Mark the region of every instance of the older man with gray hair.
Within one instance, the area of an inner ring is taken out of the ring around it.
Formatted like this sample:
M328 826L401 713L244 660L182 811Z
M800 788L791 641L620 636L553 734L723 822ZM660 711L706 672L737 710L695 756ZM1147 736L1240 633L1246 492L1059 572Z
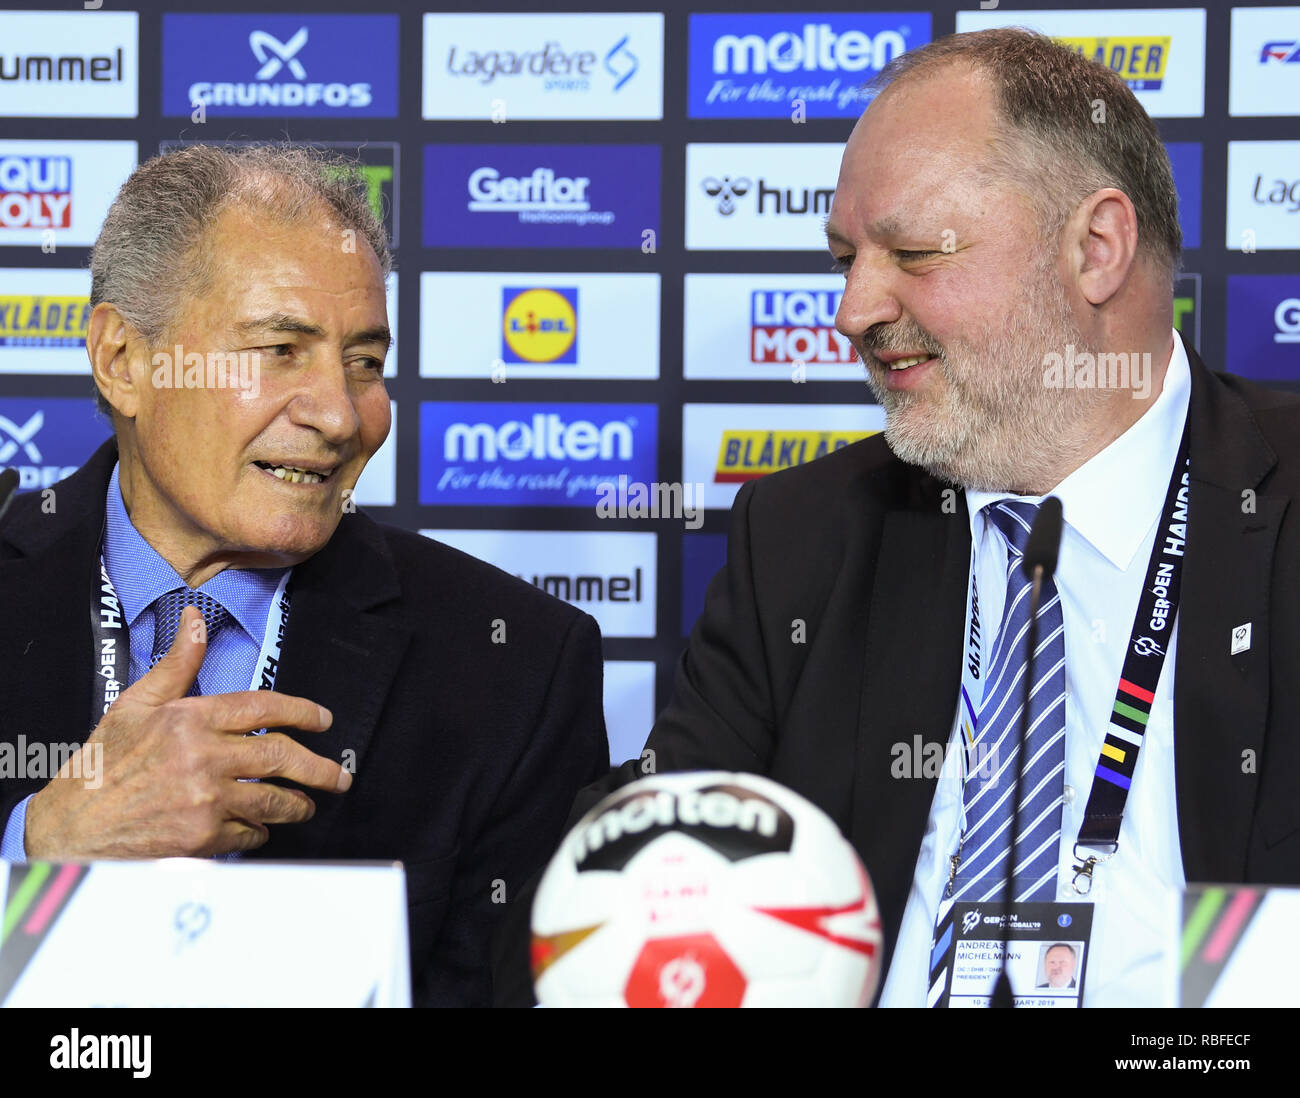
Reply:
M5 739L82 744L81 754L102 758L102 783L8 778L0 782L4 853L9 860L232 856L273 858L400 859L406 863L414 997L419 1004L487 1003L486 937L515 889L544 862L576 788L606 769L599 634L593 619L488 565L425 538L371 521L351 501L358 477L391 428L383 365L391 340L385 310L388 243L350 164L304 148L190 146L140 165L114 200L94 250L87 349L99 398L115 436L51 495L19 498L0 533L0 695L6 702Z

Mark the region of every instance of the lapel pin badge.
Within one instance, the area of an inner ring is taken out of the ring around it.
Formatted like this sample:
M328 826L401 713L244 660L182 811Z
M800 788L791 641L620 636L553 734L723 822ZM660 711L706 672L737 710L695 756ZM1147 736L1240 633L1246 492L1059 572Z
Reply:
M1251 646L1252 623L1248 622L1233 628L1231 636L1230 655L1235 655L1249 650Z

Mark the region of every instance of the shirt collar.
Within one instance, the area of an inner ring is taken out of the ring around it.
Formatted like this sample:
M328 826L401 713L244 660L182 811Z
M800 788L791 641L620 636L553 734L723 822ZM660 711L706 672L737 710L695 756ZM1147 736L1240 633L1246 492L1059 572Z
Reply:
M119 484L119 464L115 464L107 489L105 534L103 552L105 566L125 612L128 628L133 627L139 615L161 595L186 584L176 571L138 532L126 511ZM242 569L226 568L197 588L222 604L255 643L262 644L272 601L280 580L289 569Z
M1190 368L1185 349L1177 332L1172 330L1173 349L1160 394L1148 410L1120 436L1064 479L1051 493L1061 500L1065 523L1119 570L1126 571L1163 505L1187 414L1191 387ZM977 543L982 529L980 511L989 504L1008 497L1008 493L966 492L973 541ZM1014 497L1037 503L1044 497Z

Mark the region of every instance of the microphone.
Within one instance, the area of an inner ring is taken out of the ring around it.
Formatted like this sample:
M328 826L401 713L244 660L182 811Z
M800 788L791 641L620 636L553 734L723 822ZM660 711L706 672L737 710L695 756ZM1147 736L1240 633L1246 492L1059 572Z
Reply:
M8 468L0 472L0 522L2 520L9 507L16 492L19 482L18 472L12 468Z
M1029 722L1030 701L1039 631L1038 616L1042 587L1055 573L1063 530L1062 506L1058 498L1050 496L1042 501L1027 539L1021 565L1032 584L1030 595L1028 633L1028 663L1024 680L1023 700L1018 732L1017 767L1009 860L1004 877L1001 941L1003 964L989 1004L996 1008L1009 1008L1015 1006L1008 968L1009 921L1014 897L1013 879L1016 865L1026 746Z

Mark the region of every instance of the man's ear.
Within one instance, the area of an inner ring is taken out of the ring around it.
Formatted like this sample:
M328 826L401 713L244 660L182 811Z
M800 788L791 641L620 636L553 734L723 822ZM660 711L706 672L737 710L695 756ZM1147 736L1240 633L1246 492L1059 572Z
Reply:
M102 302L93 309L89 319L86 340L86 348L96 386L103 396L119 415L132 420L138 412L141 386L149 384L150 360L146 342L112 303Z
M1138 239L1136 210L1128 196L1116 188L1102 188L1085 198L1076 209L1067 226L1066 236L1071 272L1081 294L1093 306L1103 305L1119 291L1129 276L1136 258Z

